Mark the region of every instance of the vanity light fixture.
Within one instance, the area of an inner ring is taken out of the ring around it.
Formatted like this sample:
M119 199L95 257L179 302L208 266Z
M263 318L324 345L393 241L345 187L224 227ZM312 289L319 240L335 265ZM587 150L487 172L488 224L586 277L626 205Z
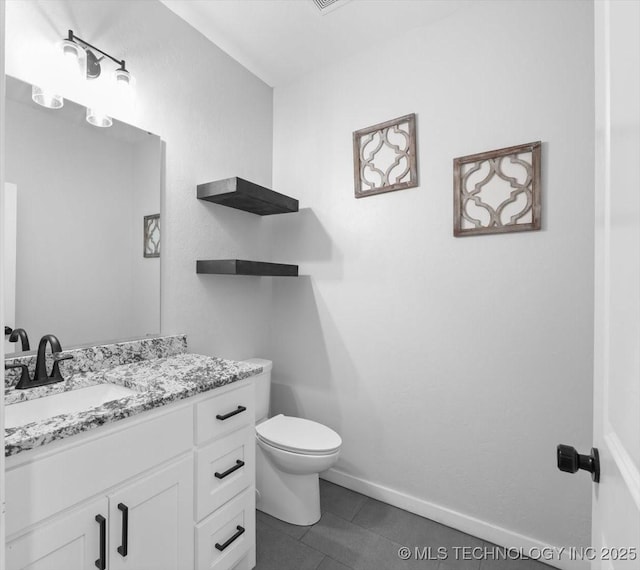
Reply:
M86 121L95 126L104 128L112 126L113 122L112 118L98 108L95 107L91 108L87 108L86 113Z
M69 38L62 40L59 44L59 48L62 54L63 67L62 72L65 75L65 79L83 79L87 68L87 54L84 48L73 40L73 34L69 30Z
M32 85L32 100L45 108L56 109L63 107L64 100L58 89L64 85L79 84L84 80L87 64L87 56L84 48L70 37L58 43L57 48L60 56L52 62L42 62L47 68L44 72L49 76L43 85ZM50 63L54 65L46 65Z
M49 88L33 85L32 88L32 100L41 106L52 109L57 109L63 107L64 103L64 98L54 90Z
M106 57L118 66L105 84L91 86L87 91L91 102L87 108L86 118L89 123L101 127L108 127L112 125L112 119L105 110L114 103L123 104L132 100L135 81L133 77L126 68L125 60L119 60L106 52L75 35L72 30L68 30L68 36L59 43L59 49L62 55L58 80L67 86L74 83L84 87L85 81L92 82L102 76L102 63ZM64 100L56 88L44 87L33 85L32 90L32 100L45 107L55 109L63 106Z

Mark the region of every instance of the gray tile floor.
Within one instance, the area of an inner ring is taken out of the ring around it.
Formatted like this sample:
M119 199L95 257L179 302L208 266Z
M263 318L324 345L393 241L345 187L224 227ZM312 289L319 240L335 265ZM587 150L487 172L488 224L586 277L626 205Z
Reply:
M402 570L409 569L432 570L549 570L549 566L530 560L480 560L482 552L491 551L496 547L477 538L322 480L320 484L322 518L315 525L307 527L291 525L257 511L257 570ZM410 547L412 554L409 560L402 560L397 553L402 546ZM422 559L415 559L415 546L423 554ZM472 551L477 546L483 551Z

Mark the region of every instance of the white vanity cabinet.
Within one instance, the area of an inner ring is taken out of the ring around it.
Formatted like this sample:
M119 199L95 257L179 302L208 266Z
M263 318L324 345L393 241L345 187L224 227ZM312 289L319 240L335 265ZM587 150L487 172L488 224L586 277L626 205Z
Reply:
M6 476L7 570L91 570L102 567L106 570L248 570L255 566L255 479L254 400L253 385L248 381L241 381L8 458Z
M186 457L163 468L156 473L140 478L105 497L90 501L81 507L57 516L7 544L7 569L80 570L89 568L151 570L162 568L178 569L190 566L192 535L191 507L193 482L190 458Z

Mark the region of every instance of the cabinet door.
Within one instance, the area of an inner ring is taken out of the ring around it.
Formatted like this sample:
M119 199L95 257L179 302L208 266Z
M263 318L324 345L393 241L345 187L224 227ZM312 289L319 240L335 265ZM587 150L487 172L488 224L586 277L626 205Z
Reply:
M109 525L110 531L109 570L188 570L193 568L193 460L191 456L135 481L109 496Z
M108 502L106 498L100 498L80 508L56 517L36 529L8 542L6 546L6 570L85 570L95 568L101 556L101 527L95 516L104 517L105 521L108 514ZM106 527L103 536L107 541ZM103 547L106 551L107 544Z

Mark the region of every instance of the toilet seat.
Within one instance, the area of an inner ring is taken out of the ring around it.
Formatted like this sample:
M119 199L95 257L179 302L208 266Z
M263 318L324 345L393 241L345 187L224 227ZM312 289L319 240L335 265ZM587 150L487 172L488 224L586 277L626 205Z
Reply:
M339 435L328 427L313 421L295 417L290 417L280 414L256 426L256 433L259 439L268 445L288 452L311 455L326 455L334 453L340 449L342 441Z

